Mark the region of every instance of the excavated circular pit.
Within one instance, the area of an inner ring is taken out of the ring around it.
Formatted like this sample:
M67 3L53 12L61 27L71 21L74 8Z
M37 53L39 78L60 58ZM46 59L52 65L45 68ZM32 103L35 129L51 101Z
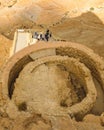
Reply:
M24 102L28 103L27 104L27 108L29 111L33 110L38 113L42 113L50 115L51 114L52 115L68 113L68 110L72 109L71 106L73 106L78 103L83 106L83 103L79 103L84 100L90 100L87 98L92 98L93 100L89 101L89 103L85 106L84 104L85 109L86 107L86 112L90 110L90 108L86 106L89 105L92 106L94 103L96 99L96 90L93 83L89 70L81 63L79 63L77 59L66 57L68 56L48 56L50 57L41 58L32 62L31 62L24 67L16 81L15 85L15 89L12 98L18 106ZM90 85L93 91L89 92L91 90L89 87Z
M101 102L101 111L98 107L94 112L102 112L104 104L103 100L104 94L103 92L101 96L97 95L98 87L100 91L104 92L104 65L102 59L91 50L86 47L82 46L78 44L70 43L66 43L62 42L64 43L50 44L40 43L36 45L31 46L19 52L11 58L4 70L2 78L2 94L5 101L9 102L8 94L11 100L17 107L19 111L25 111L39 113L49 115L63 115L68 114L81 117L95 108L100 99ZM100 84L96 86L94 79Z

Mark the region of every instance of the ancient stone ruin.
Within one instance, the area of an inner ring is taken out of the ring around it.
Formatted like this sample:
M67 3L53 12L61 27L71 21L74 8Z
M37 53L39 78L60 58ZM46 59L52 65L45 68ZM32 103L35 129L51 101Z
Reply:
M101 115L103 113L104 109L104 63L101 57L96 54L88 48L79 44L67 42L60 42L52 43L38 42L38 44L32 45L20 51L10 58L6 64L3 71L1 85L2 89L1 96L2 105L5 111L11 119L15 119L19 114L23 112L40 114L45 116L52 117L62 117L67 116L78 121L82 120L85 115L89 113L97 115ZM98 107L99 105L100 103L100 107Z

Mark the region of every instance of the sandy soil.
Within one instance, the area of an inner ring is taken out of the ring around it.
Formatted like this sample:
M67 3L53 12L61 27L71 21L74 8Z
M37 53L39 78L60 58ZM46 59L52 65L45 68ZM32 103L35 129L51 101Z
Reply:
M10 47L11 49L12 44L12 40L7 39L5 36L1 35L0 36L0 71L1 73L1 69L9 57Z
M34 1L28 0L0 0L0 55L0 76L4 65L8 59L11 46L12 46L14 33L16 29L21 28L30 28L42 31L47 29L48 28L51 30L52 34L54 40L65 41L77 42L78 43L83 44L91 48L97 53L101 56L104 57L104 0L93 0L89 1L83 0L72 1L66 0L56 0L50 0L52 1L46 0L38 0ZM20 114L17 119L13 122L11 118L10 120L7 115L3 114L4 117L0 116L0 130L8 129L11 130L27 130L25 129L31 130L35 129L39 130L43 129L44 130L50 130L52 126L53 125L49 122L51 121L45 117L41 117L41 115L34 114L30 115L27 112L26 114L22 113L22 118ZM97 117L93 115L91 117L91 115L84 118L83 122L74 122L73 121L74 126L69 125L70 119L68 118L62 119L61 117L59 120L57 116L57 118L52 120L51 122L57 126L54 127L58 127L61 126L61 128L57 128L60 130L66 128L66 130L70 128L74 129L73 127L75 126L78 130L90 130L90 128L92 128L92 130L98 129L96 130L104 130L104 127L102 127L100 122L100 118L99 116ZM102 123L103 125L104 123L104 116L101 117ZM11 107L13 105L9 104L9 107L15 111L15 108ZM16 116L15 113L14 116Z

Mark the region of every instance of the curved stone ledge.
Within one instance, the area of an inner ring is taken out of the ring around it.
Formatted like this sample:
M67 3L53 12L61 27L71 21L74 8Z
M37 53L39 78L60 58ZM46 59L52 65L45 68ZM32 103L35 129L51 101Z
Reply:
M28 66L28 71L27 75L29 75L29 73L32 73L36 68L42 64L53 63L56 65L60 64L64 66L65 66L65 67L67 71L67 72L72 73L78 77L81 84L83 86L86 93L86 96L81 102L71 106L64 110L66 111L65 113L71 112L74 115L78 115L82 114L83 115L90 111L94 104L96 100L97 95L95 87L93 81L92 77L90 73L89 69L87 69L85 65L81 63L76 59L72 58L70 58L67 56L47 56L49 57L45 57L35 60L37 61L32 62L32 67ZM26 71L27 68L23 70L24 71ZM50 114L52 113L49 113L45 112L45 113ZM17 97L16 95L16 99L18 100ZM26 101L21 101L24 102ZM44 109L43 112L44 113ZM59 110L60 112L60 109Z
M102 88L104 89L104 63L101 57L100 57L96 54L90 49L86 47L75 43L65 42L48 43L40 42L39 43L26 48L17 53L12 57L11 57L7 63L6 63L4 71L3 69L2 82L2 93L4 100L9 100L8 96L10 96L11 90L16 78L17 78L20 72L26 64L34 60L36 60L39 58L50 56L50 54L48 53L44 55L42 55L38 57L34 56L40 54L42 50L43 51L49 49L54 49L54 52L56 53L52 53L51 56L58 55L72 57L78 59L81 63L85 64L91 72L92 76L94 76L99 82L100 83ZM73 105L71 109L70 110L75 114L80 113L84 113L85 111L85 109L87 109L87 112L93 106L94 102L96 99L94 95L96 95L95 92L96 93L94 88L93 85L92 85L92 89L90 85L90 84L93 84L90 77L91 77L90 75L86 78L86 86L90 86L88 90L88 93L86 97L88 99L83 99L83 101L75 106ZM87 106L87 102L91 103L90 104L87 108L81 110L84 106ZM92 90L94 90L94 93L92 93L91 94ZM92 95L94 96L89 96L89 94ZM88 82L91 81L90 83Z

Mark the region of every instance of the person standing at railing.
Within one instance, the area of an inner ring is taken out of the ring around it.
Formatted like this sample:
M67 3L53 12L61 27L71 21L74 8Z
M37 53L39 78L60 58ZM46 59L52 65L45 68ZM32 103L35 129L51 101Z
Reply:
M47 30L45 36L46 41L49 41L50 35L49 30Z

